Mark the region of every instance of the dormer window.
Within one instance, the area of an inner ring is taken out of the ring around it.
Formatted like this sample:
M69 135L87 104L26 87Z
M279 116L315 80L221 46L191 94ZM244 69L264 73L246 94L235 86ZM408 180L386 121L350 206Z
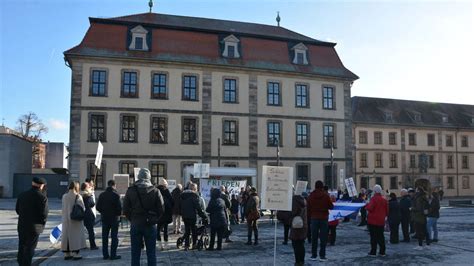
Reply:
M294 51L294 55L292 63L295 64L306 65L308 64L307 55L307 48L303 43L299 43L290 49Z
M131 41L129 47L130 50L133 50L148 51L149 49L147 42L147 36L148 32L146 29L139 25L130 30L131 36Z
M417 113L416 114L415 112L414 117L415 122L421 122L421 114Z
M236 37L234 35L230 35L225 38L221 41L224 43L224 49L222 55L223 57L232 58L240 58L239 48L238 50L240 40Z
M386 111L385 113L384 111L385 121L388 122L392 122L393 120L393 116L392 112L390 112Z
M444 123L448 123L449 119L448 121L448 116L447 115L443 115L442 118L442 122Z

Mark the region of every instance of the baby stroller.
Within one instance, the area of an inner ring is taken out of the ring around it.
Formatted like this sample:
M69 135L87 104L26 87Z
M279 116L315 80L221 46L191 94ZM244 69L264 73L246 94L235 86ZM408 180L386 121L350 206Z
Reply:
M202 225L198 227L197 227L196 231L197 235L197 240L196 247L200 252L203 248L206 249L209 247L209 236L208 234L206 225ZM178 250L180 248L184 245L185 241L185 240L184 236L182 236L177 239L177 246ZM188 236L191 237L191 236L192 235Z

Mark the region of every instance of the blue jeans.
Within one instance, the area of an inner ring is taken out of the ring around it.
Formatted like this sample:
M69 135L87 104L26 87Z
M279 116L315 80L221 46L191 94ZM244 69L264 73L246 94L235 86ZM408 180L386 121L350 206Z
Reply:
M427 230L428 236L430 240L436 240L438 239L438 235L437 222L438 218L432 217L427 217Z
M311 219L311 235L312 253L312 257L317 257L318 243L319 240L321 245L319 253L320 258L325 258L326 256L326 247L328 235L328 220Z
M156 225L145 225L139 226L132 224L130 229L131 243L131 251L132 255L131 266L140 266L140 259L142 246L143 240L146 248L147 258L147 266L156 266L156 245L157 229Z
M116 257L116 253L118 245L118 233L119 221L117 220L110 221L102 220L102 250L104 259L109 257L108 247L108 243L109 233L110 231L111 245L111 250L110 255L112 258Z

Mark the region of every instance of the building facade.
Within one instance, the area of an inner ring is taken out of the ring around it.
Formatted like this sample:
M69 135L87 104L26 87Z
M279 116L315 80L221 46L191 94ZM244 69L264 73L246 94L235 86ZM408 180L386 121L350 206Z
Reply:
M48 142L43 144L45 144L46 161L45 159L45 168L68 168L68 153L67 148L65 144L61 142Z
M421 179L429 180L432 187L442 188L446 196L470 196L474 195L474 125L474 105L463 105L361 97L352 97L354 156L357 188L370 188L379 183L386 191L397 192L402 188L414 187L416 180Z
M330 168L331 145L334 149L334 173L352 174L351 85L358 77L344 67L335 50L335 44L317 40L280 27L240 22L146 13L107 19L91 17L89 29L79 45L65 52L65 59L72 72L69 162L71 177L83 180L97 173L98 187L102 189L113 174L126 173L133 177L133 167L145 167L150 168L154 182L160 177L182 181L183 168L198 162L210 163L212 167L219 166L256 168L260 177L263 165L276 163L277 144L280 151L281 165L294 167L296 179L308 180L312 185L316 179L332 180ZM100 171L95 170L94 162L98 139L104 144L103 162Z

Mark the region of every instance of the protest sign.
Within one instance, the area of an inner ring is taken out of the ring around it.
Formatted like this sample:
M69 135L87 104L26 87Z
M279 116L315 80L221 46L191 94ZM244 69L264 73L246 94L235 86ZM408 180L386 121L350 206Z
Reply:
M230 195L239 193L241 188L246 186L247 181L245 180L227 180L210 178L208 179L200 179L200 191L202 196L206 201L207 203L210 199L210 192L211 188L220 188L220 186L224 186L227 187L229 194Z
M261 208L265 209L274 210L278 210L291 211L292 205L292 200L293 168L291 167L263 166L262 177L262 194Z
M98 142L98 146L96 156L95 163L95 167L96 165L97 169L100 169L102 160L103 152L103 146L99 140Z
M130 178L128 174L114 174L113 177L114 182L115 180L117 193L124 196L129 186L129 180Z
M193 172L194 178L209 178L210 166L210 164L206 164L196 163L195 162Z
M345 182L346 188L350 197L358 196L357 190L354 182L352 177L345 179Z
M295 195L302 195L302 193L306 191L308 182L306 181L304 181L298 180L295 187Z
M134 168L134 180L137 181L138 179L139 172L141 168Z
M168 185L168 190L171 192L175 189L177 185L177 181L175 180L167 179Z

